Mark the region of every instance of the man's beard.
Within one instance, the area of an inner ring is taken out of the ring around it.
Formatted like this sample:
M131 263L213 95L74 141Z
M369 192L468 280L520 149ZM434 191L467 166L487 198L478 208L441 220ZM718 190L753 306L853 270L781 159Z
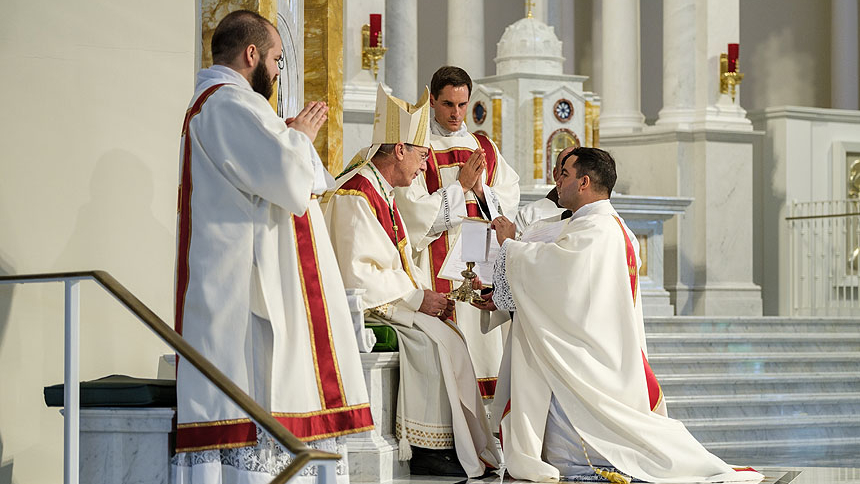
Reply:
M261 60L255 68L252 73L251 86L254 91L260 94L267 99L272 98L274 79L270 78L263 61Z

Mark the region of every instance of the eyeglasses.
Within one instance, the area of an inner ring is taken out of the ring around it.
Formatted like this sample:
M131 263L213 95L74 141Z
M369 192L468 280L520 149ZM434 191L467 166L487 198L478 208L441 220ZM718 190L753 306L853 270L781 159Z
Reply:
M428 148L423 147L406 143L406 145L412 148L412 150L415 150L419 148L427 150L423 152L419 151L419 154L421 157L422 162L426 162L429 160L430 156L430 149Z
M277 60L277 65L280 70L284 70L285 66L285 52L282 46L280 57Z

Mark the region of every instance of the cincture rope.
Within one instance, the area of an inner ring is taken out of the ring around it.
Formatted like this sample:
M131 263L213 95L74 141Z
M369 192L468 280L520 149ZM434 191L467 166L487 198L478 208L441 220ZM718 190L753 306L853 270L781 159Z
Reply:
M582 448L588 464L595 473L613 483L622 484L630 484L630 479L617 472L612 472L594 467L591 462L586 449L586 445L583 438L580 437Z

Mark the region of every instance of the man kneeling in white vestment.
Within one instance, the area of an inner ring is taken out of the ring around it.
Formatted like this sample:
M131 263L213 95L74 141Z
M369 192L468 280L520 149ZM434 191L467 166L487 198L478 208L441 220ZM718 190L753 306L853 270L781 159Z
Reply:
M371 147L361 152L339 178L337 189L325 196L325 217L346 288L366 289L363 298L368 320L388 324L397 331L400 356L400 379L395 430L400 442L400 460L410 460L412 474L456 475L481 476L489 467L498 467L499 458L463 334L450 319L454 306L444 295L429 289L425 277L412 260L410 242L393 194L394 187L407 187L426 167L430 152L428 90L415 106L386 94L380 85Z
M515 312L506 347L494 407L495 422L501 419L500 432L507 469L514 478L548 482L593 472L593 467L609 467L640 480L652 482L757 481L764 476L754 471L737 471L701 446L680 422L667 417L660 387L648 363L638 273L636 239L608 200L616 179L615 163L610 154L597 148L574 148L563 164L557 183L560 204L574 213L571 218L556 222L558 234L552 242L525 242L514 240L515 225L501 216L492 222L502 248L495 263L492 297L482 306ZM614 478L623 477L602 469L600 474Z

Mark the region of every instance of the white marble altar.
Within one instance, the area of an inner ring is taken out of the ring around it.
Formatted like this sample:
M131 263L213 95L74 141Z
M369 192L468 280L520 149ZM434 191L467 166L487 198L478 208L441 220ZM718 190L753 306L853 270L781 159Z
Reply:
M168 467L170 452L168 436L172 429L172 421L175 411L170 408L82 408L80 412L80 482L90 484L166 484L168 480Z
M683 215L693 199L674 197L644 197L613 193L610 201L640 241L640 254L643 264L640 270L640 288L642 296L643 311L646 316L673 316L675 312L668 293L664 286L664 247L663 226L665 222L674 217ZM544 197L552 187L547 185L521 192L521 206Z
M601 136L601 143L616 159L619 177L615 190L636 195L681 197L694 199L685 214L670 221L665 225L666 257L665 263L666 289L671 293L676 315L762 315L761 288L753 282L753 145L764 133L749 131L684 129L660 130L654 129L626 135Z
M791 306L789 272L789 229L785 219L789 214L791 202L835 200L847 198L849 164L860 157L860 112L856 111L788 106L779 106L749 114L756 129L768 132L756 145L755 202L754 236L757 279L762 286L764 313L768 315L791 315Z

